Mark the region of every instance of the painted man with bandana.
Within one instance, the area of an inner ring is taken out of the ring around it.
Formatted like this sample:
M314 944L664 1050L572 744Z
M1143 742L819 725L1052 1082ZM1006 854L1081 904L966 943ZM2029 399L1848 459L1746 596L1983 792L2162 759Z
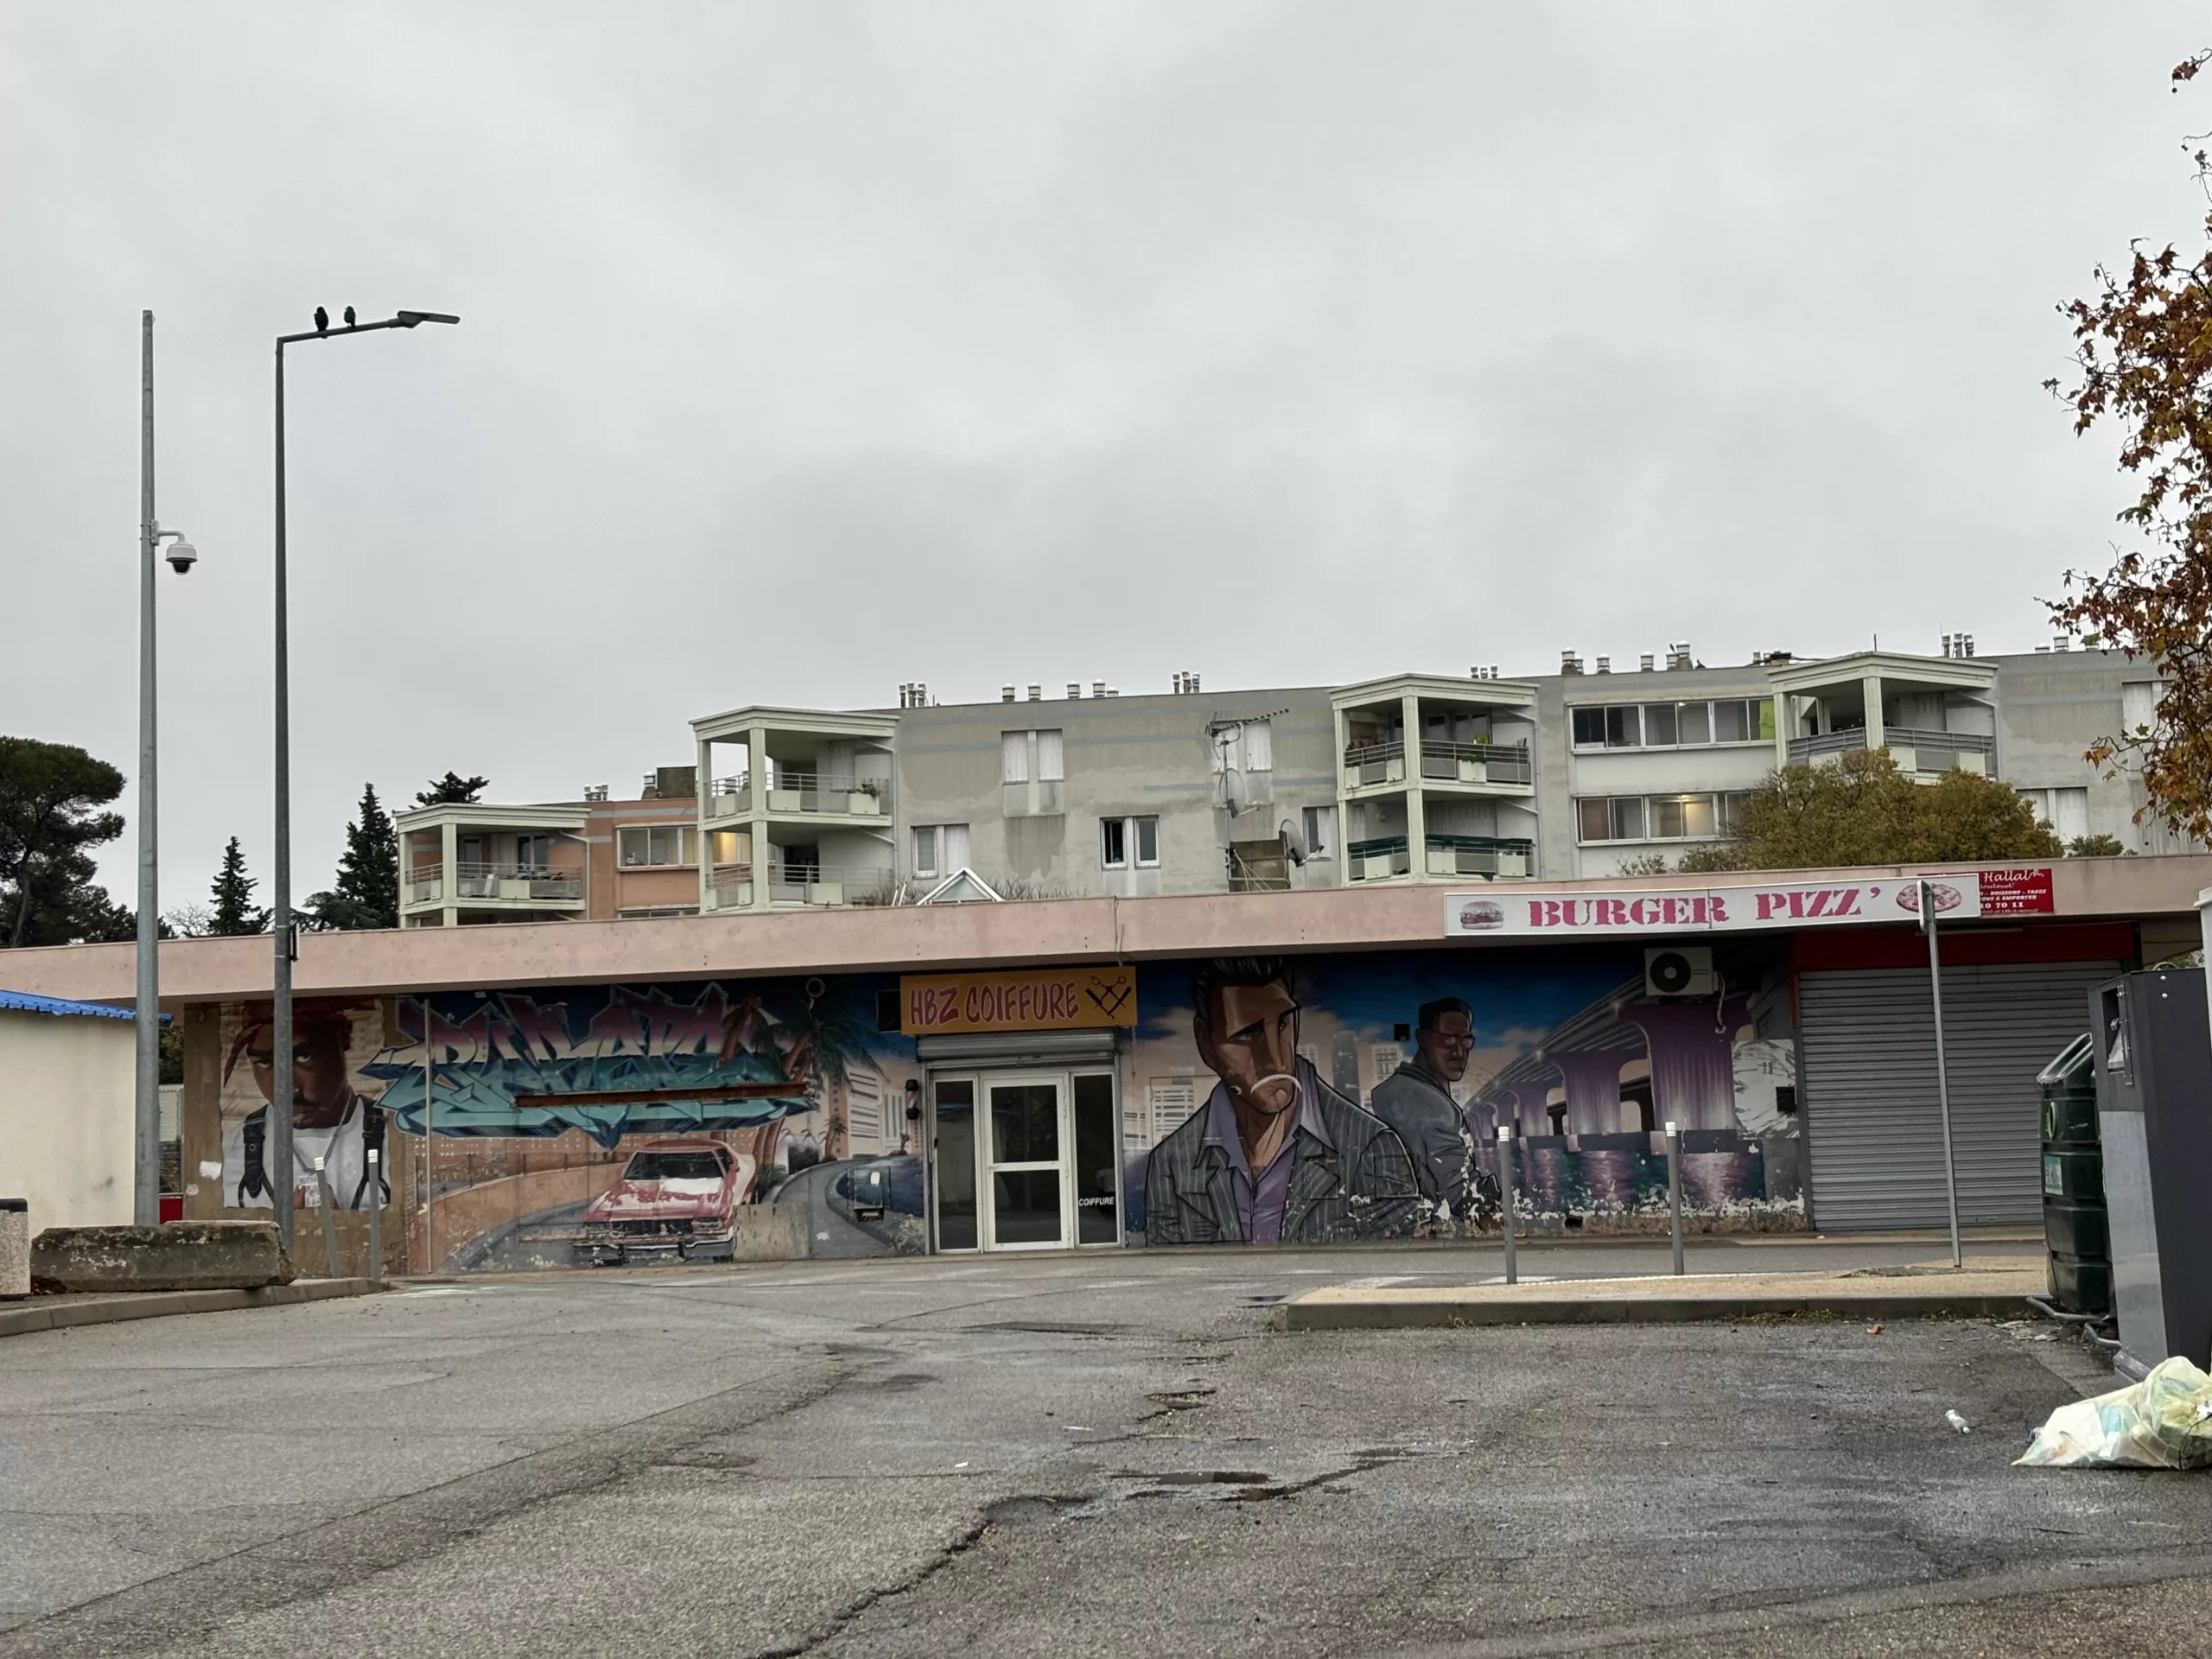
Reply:
M1145 1179L1147 1243L1316 1243L1410 1235L1418 1216L1418 1190L1409 1154L1389 1127L1337 1091L1298 1053L1299 1014L1289 964L1280 958L1245 957L1205 962L1192 973L1193 1039L1201 1058L1219 1080L1202 1108L1151 1151Z

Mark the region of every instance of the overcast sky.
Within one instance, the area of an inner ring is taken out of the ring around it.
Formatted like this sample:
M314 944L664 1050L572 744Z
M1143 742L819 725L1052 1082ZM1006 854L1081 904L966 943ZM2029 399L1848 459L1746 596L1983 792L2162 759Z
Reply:
M0 56L0 727L135 764L138 313L157 314L161 517L198 543L198 572L162 583L164 907L200 899L229 835L265 875L270 843L270 341L324 305L458 311L464 324L295 347L289 376L297 896L326 884L364 779L397 802L447 767L489 774L496 799L563 798L690 758L689 718L750 702L880 707L913 678L948 702L1077 678L1160 692L1185 667L1217 686L1329 683L1397 671L1553 672L1565 647L1625 660L1681 639L1713 664L1768 650L1933 649L1947 627L2011 651L2049 637L2036 597L2106 550L2120 493L2107 436L2077 440L2039 383L2068 365L2055 304L2135 237L2189 238L2202 213L2178 140L2212 124L2212 93L2171 96L2167 68L2212 40L2212 19L2181 4L1193 3L245 4L3 0ZM129 840L103 867L129 903Z

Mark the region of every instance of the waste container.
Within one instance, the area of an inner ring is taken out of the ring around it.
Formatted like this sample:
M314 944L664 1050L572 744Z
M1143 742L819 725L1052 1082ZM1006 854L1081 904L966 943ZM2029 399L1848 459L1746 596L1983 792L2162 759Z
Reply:
M2103 1185L2095 1077L2095 1046L2086 1033L2065 1048L2038 1074L2044 1202L2050 1290L2057 1305L2070 1312L2104 1314L2113 1306L2109 1235Z
M30 1294L28 1201L18 1198L0 1198L0 1299L26 1298Z

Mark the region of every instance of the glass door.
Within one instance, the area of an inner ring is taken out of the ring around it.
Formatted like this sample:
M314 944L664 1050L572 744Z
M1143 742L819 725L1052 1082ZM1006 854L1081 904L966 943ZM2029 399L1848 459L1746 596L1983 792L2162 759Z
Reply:
M1071 1243L1065 1148L1069 1139L1065 1120L1067 1101L1065 1075L986 1077L987 1227L986 1249L1058 1248Z
M932 1079L933 1128L931 1164L936 1248L946 1251L977 1249L980 1245L976 1122L976 1080L969 1077Z

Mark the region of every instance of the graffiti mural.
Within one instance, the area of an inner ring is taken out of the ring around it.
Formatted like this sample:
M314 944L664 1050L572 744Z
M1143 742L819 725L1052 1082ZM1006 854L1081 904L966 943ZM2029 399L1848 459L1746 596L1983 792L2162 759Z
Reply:
M1147 969L1139 983L1142 1012L1125 1100L1132 1225L1151 1243L1302 1243L1478 1233L1499 1224L1497 1129L1511 1134L1522 1219L1542 1230L1642 1231L1665 1225L1664 1122L1681 1126L1685 1189L1701 1225L1789 1230L1803 1225L1788 1022L1774 1035L1779 973L1740 962L1712 995L1662 998L1648 993L1638 952L1581 950L1231 959Z
M756 1234L766 1254L864 1254L919 1249L918 1160L894 1110L915 1071L912 1039L877 1029L877 982L814 978L788 982L601 987L445 994L398 1001L398 1040L366 1065L393 1128L427 1142L423 1166L430 1260L463 1268L632 1264L656 1261L733 1259ZM877 1206L853 1201L853 1172L879 1165L873 1185L899 1197ZM747 1217L759 1205L784 1206L777 1217Z

